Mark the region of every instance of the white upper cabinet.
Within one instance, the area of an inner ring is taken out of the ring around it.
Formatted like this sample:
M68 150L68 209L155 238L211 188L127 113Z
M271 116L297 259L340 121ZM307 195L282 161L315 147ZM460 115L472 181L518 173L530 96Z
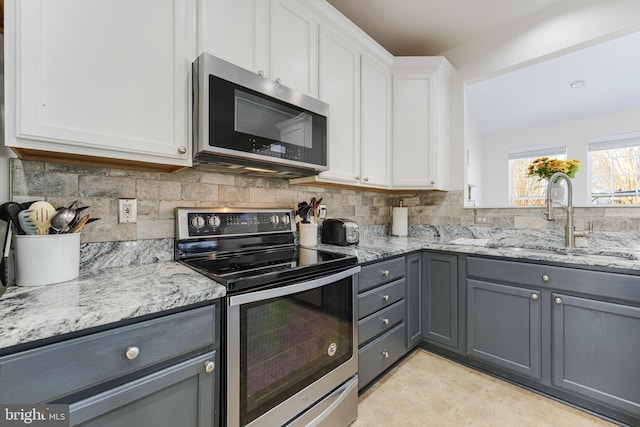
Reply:
M195 0L115 0L107 2L100 0L8 0L5 4L6 145L12 147L25 158L95 159L94 163L114 159L124 166L130 161L179 167L191 165L190 123L188 119L189 92L188 85L191 63L195 58L195 35L196 7ZM55 156L46 153L61 153Z
M429 189L448 190L449 164L449 88L448 81L453 69L444 57L396 57L393 63L393 143L392 185L394 189Z
M352 185L359 183L360 157L360 52L356 45L337 31L328 26L323 26L321 30L320 47L320 99L330 105L329 124L329 170L321 174L322 177Z
M253 72L265 74L269 74L269 17L270 13L269 2L264 0L198 0L199 29L198 34L198 53L206 52Z
M232 63L317 98L318 90L318 16L298 0L199 0L199 52L206 52Z
M388 187L390 183L391 149L390 139L391 107L391 77L389 67L370 56L363 54L361 65L361 118L360 125L361 129L360 146L360 180L363 184L371 186Z
M271 0L270 78L286 86L300 90L309 95L318 97L318 28L319 22L316 14L297 0Z

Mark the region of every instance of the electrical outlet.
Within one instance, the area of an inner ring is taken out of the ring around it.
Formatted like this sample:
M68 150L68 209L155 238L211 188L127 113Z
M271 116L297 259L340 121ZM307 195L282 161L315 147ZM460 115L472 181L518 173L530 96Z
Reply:
M119 208L118 223L137 223L137 199L119 199Z
M323 219L326 218L327 214L327 210L326 205L319 205L318 210L318 217L319 219Z
M476 216L475 219L475 223L478 224L488 224L489 222L489 218L484 216Z

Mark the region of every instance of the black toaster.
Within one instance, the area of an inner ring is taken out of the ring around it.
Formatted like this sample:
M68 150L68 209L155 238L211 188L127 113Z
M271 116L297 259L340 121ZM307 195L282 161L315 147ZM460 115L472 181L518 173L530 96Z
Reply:
M351 220L338 218L329 218L324 220L321 231L321 242L323 243L343 246L350 245L354 245L359 243L359 228L357 223Z

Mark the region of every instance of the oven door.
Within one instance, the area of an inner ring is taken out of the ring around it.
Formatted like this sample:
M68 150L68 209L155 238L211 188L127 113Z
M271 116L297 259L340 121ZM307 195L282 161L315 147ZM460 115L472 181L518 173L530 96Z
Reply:
M227 299L227 425L284 425L357 374L357 334L355 314L354 276L361 268L355 267L344 271L291 285L232 296Z

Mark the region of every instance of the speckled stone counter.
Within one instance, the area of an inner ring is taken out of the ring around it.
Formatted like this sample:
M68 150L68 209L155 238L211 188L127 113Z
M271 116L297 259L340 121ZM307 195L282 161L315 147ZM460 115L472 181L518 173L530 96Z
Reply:
M0 330L0 349L4 351L14 346L54 337L112 323L217 299L225 295L225 287L179 263L170 261L148 264L123 266L93 270L84 270L77 279L57 284L32 287L10 287L0 298L0 316L2 323Z
M318 249L328 250L357 256L360 263L366 263L423 249L500 257L566 264L570 266L582 266L608 268L614 269L618 271L625 270L632 274L640 274L640 251L617 248L608 249L598 248L567 248L538 244L529 246L521 244L517 248L514 243L506 244L502 242L486 242L486 239L465 239L467 244L457 244L451 243L460 239L453 239L449 236L441 237L411 237L373 236L362 239L358 245L348 246L340 246L321 244L317 245Z

